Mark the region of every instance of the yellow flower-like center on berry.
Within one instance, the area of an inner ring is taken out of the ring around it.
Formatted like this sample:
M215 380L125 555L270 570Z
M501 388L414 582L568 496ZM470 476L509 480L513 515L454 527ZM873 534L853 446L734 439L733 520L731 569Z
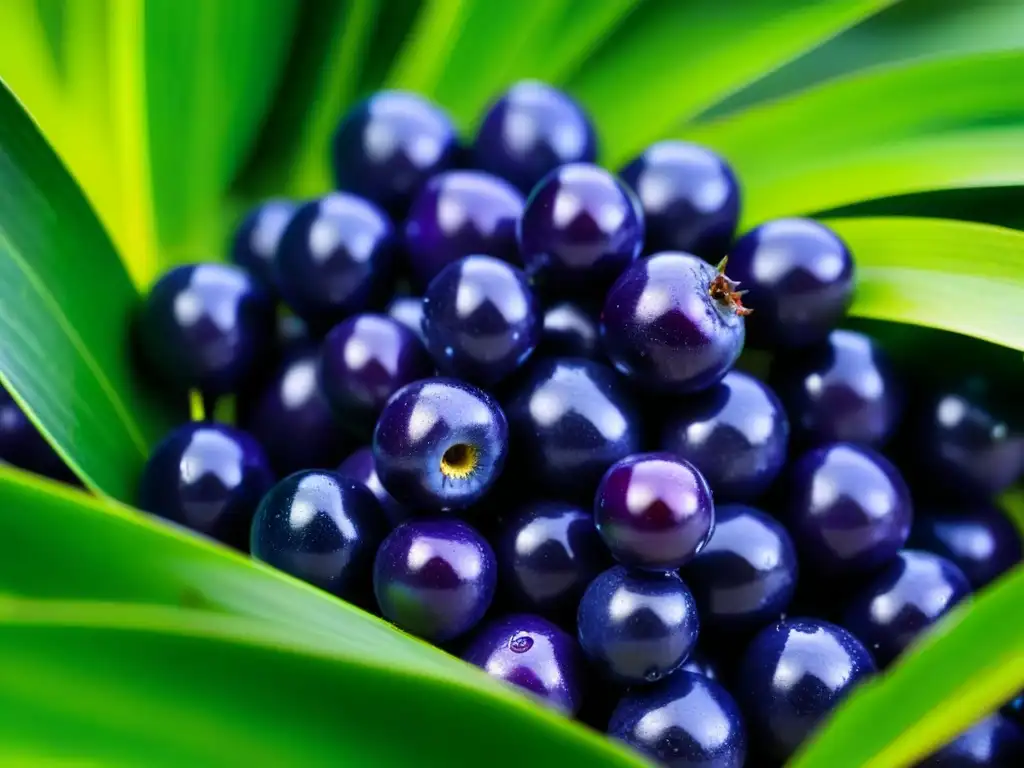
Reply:
M479 453L476 447L468 444L460 443L449 447L442 456L440 465L442 473L447 477L455 479L463 479L469 476L477 466Z

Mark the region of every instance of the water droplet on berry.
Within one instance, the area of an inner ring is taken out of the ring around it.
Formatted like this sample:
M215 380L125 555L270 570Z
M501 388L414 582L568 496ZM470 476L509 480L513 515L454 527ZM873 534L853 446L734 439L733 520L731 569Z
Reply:
M528 651L532 648L534 640L526 634L521 634L513 637L509 643L509 649L515 653L524 653Z

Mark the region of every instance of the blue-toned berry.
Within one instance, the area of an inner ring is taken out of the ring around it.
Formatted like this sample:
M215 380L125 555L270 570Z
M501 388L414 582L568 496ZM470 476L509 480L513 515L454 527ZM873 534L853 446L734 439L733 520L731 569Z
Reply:
M770 379L792 418L794 432L806 445L843 441L878 447L886 443L895 431L902 413L903 403L902 389L887 355L870 337L854 331L835 330L820 345L798 349L775 359Z
M309 470L295 473L278 482L263 499L252 523L251 548L253 557L347 600L362 600L369 585L369 576L374 555L387 529L385 518L372 493L360 483L331 471Z
M297 207L296 203L282 199L273 199L264 202L252 209L242 221L235 233L232 243L231 258L235 264L245 269L268 289L275 290L274 264L282 236Z
M765 756L781 761L787 760L826 717L861 681L875 672L875 665L870 653L856 637L841 627L817 619L797 618L779 622L762 630L750 644L742 659L737 691L754 747Z
M720 381L737 360L744 346L744 316L748 311L743 305L733 283L720 270L687 253L663 252L637 262L623 273L608 293L601 318L601 329L606 351L618 370L649 389L681 394L703 390Z
M633 571L621 566L616 566L599 575L587 588L580 603L577 620L579 641L587 658L611 681L627 684L656 682L682 665L695 646L699 628L697 609L692 595L678 575L670 572Z
M570 716L577 714L582 701L582 659L575 639L553 624L543 618L527 614L516 614L492 621L481 629L462 656L465 661L481 668L497 679L528 691L544 703Z
M598 166L586 164L572 164L559 167L546 176L530 194L518 228L519 249L528 274L551 291L559 293L590 293L606 289L639 255L643 247L644 229L642 213L631 193L616 177Z
M165 384L180 392L196 387L212 397L237 390L256 369L261 353L270 346L274 337L274 307L269 293L238 266L223 264L197 264L176 267L165 273L156 283L145 300L138 318L138 341L149 365Z
M24 413L5 388L0 384L0 464L6 463L63 482L78 483L64 462Z
M376 498L391 527L395 527L413 517L413 512L393 498L383 486L378 476L371 446L366 446L357 450L347 457L337 468L337 473L342 476L350 478L364 485Z
M415 296L397 296L387 305L386 312L389 316L406 327L416 335L425 345L426 341L422 328L423 314L423 301L421 297Z
M626 566L664 570L676 569L697 555L709 541L715 526L715 510L710 489L702 475L692 464L667 453L644 453L626 457L610 467L601 479L594 502L594 518L598 531L614 557Z
M908 538L913 517L910 493L898 470L884 457L870 449L847 443L835 443L810 451L799 458L793 467L787 503L786 520L803 559L821 573L865 572L884 564L893 558Z
M393 283L398 242L394 228L384 212L371 202L347 193L331 193L323 198L305 203L295 213L281 240L275 265L276 281L282 297L291 309L314 329L322 332L349 316L382 302Z
M473 149L474 163L478 168L506 179L527 195L548 172L562 165L579 162L594 163L597 153L597 141L591 121L580 106L566 94L546 84L535 81L521 81L510 88L488 109L479 128Z
M741 197L738 183L732 168L718 155L705 147L676 140L665 140L652 145L621 171L621 177L634 190L642 205L646 223L646 251L651 252L666 250L693 253L715 263L725 256L738 224Z
M778 521L758 509L743 505L721 505L716 508L714 532L706 546L683 570L682 575L693 593L705 628L727 631L747 631L780 619L789 605L797 583L798 569L796 552L788 533Z
M677 672L657 686L641 689L626 695L614 710L608 728L608 733L662 765L674 768L744 768L747 750L747 735L739 707L727 691L713 679L689 672Z
M955 509L932 509L915 516L909 540L910 545L945 557L959 567L975 590L980 589L1022 561L1022 549L1020 536L1011 520L998 508L983 503Z
M589 312L579 304L565 301L553 304L543 313L541 338L535 353L536 357L577 357L598 360L603 358L596 313Z
M486 540L470 526L459 520L413 520L396 527L380 546L373 568L374 591L383 616L404 630L436 643L448 641L470 630L481 620L493 598L496 585L496 566L494 554Z
M405 238L412 272L421 285L425 286L446 266L465 256L476 254L485 254L512 263L520 263L516 247L516 225L523 211L524 201L522 195L507 182L493 175L477 171L459 170L440 174L429 181L414 201L405 224Z
M497 538L496 550L501 578L517 604L528 610L552 617L561 618L570 610L574 613L585 588L601 572L611 565L611 560L594 524L593 517L588 511L568 503L548 501L531 503L519 509L503 523Z
M541 331L541 308L521 270L491 256L477 255L463 258L447 266L431 281L423 300L423 330L428 350L441 373L486 386L495 384L512 373L524 363L537 345Z
M891 563L850 601L841 623L871 649L880 665L887 665L958 603L970 596L970 585L963 573L954 563L938 555L918 550L902 550Z
M600 478L611 464L639 450L640 440L638 416L628 395L613 371L603 365L584 359L561 358L537 361L526 380L519 385L507 405L514 455L525 475L559 498L591 500Z
M916 768L1011 768L1024 764L1024 732L1004 717L997 715L991 715L976 724L948 744L917 764Z
M742 236L733 246L729 255L730 275L747 293L743 302L755 311L748 325L751 344L755 346L798 347L823 341L845 316L852 297L854 278L854 263L848 247L834 232L824 225L809 219L780 219L763 224Z
M402 216L419 190L433 175L454 167L459 154L458 136L450 119L442 110L417 94L399 91L379 91L354 107L341 122L334 135L332 145L333 172L338 187L373 201L394 215Z
M702 655L699 649L689 656L684 664L672 675L677 675L686 672L702 675L712 680L718 680L719 676L718 672L715 666L709 659Z
M374 431L373 448L377 471L383 485L400 503L422 510L462 509L480 499L500 475L508 450L508 428L505 416L498 404L482 390L454 379L432 378L415 382L399 390L383 409Z
M661 448L691 462L704 476L718 500L751 501L764 493L777 477L785 464L789 439L789 422L784 408L772 390L760 381L742 372L730 371L720 382L709 389L683 401L674 409L661 432Z
M330 331L323 342L319 372L320 385L340 424L350 432L369 436L378 416L390 397L403 386L433 375L433 364L418 338L403 325L387 316L379 314L360 314L341 322Z
M218 424L187 424L174 430L155 447L143 470L138 491L139 508L214 538L233 547L245 550L254 514L261 499L274 483L274 476L262 448L252 436L240 430Z

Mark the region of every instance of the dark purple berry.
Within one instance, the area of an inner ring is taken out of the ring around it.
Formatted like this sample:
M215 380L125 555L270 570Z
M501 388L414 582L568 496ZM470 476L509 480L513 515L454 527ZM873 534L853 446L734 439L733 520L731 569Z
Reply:
M274 264L282 236L297 207L296 203L282 199L272 199L264 202L252 209L243 220L236 231L232 242L231 259L237 265L245 269L269 290L275 291Z
M685 662L674 675L689 672L702 675L712 680L718 680L719 676L714 664L698 650L689 656Z
M69 468L28 418L4 387L0 384L0 464L6 463L63 482L77 483Z
M425 345L426 341L422 330L423 310L423 302L421 297L413 296L396 296L387 306L385 313L412 331Z
M1022 561L1021 538L1011 520L998 508L983 503L954 509L931 509L915 517L909 541L910 545L945 557L959 567L975 590L982 588Z
M412 512L392 497L382 485L378 476L371 446L366 446L357 450L345 459L337 468L337 473L342 476L350 478L364 485L375 496L392 528L409 519L413 516Z
M543 314L541 338L535 353L537 357L577 357L599 360L603 357L596 315L586 311L580 304L564 301L550 305Z

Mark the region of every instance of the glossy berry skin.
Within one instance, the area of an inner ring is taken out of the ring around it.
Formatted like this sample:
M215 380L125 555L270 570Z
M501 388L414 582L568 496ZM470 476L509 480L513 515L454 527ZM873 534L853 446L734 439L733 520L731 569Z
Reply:
M431 378L412 383L398 391L383 409L374 431L373 448L377 471L384 488L403 505L422 510L443 510L464 508L479 500L501 474L508 449L508 427L504 413L496 401L480 389L453 379Z
M782 404L770 388L746 373L731 370L717 385L679 403L665 423L661 434L661 448L694 464L705 477L718 500L752 500L764 493L777 477L785 464L789 440L789 422Z
M543 312L541 338L535 353L536 357L579 357L600 360L603 356L596 316L585 310L581 305L567 301L563 301L551 305Z
M430 283L423 298L423 330L428 350L441 373L486 386L496 384L519 368L535 349L541 335L541 308L522 271L492 256L476 255L465 257L445 267Z
M607 288L639 255L643 247L644 229L642 213L628 189L613 175L596 165L578 163L557 167L537 185L528 198L518 229L519 248L527 274L558 293L590 293Z
M995 507L982 504L955 510L928 510L928 513L915 516L909 541L911 546L945 557L961 569L974 590L980 589L1020 562L1022 558L1021 540L1014 525L1002 511Z
M580 603L577 620L579 642L585 654L601 673L614 682L626 684L655 682L676 670L684 662L695 646L699 628L697 608L690 592L677 574L669 572L643 572L616 566L599 575L587 588Z
M241 222L233 237L231 253L231 260L237 265L248 271L252 276L269 290L275 290L274 264L281 238L297 207L292 201L281 199L273 199L264 202L252 209Z
M797 583L798 569L796 552L788 533L778 521L758 509L743 505L721 505L716 508L714 533L704 549L684 568L682 575L695 597L701 618L706 628L727 631L747 631L778 620L788 607Z
M274 334L274 307L269 293L238 266L224 264L198 264L175 267L161 276L145 300L138 318L138 341L149 365L162 382L179 392L196 387L212 397L236 390L256 368L261 352L271 345Z
M412 511L394 499L382 485L378 476L371 446L366 446L356 450L337 466L336 472L343 477L347 477L364 485L376 498L390 526L394 527L410 519L413 515Z
M467 255L484 254L512 263L519 263L515 238L516 223L522 214L524 203L522 195L507 182L495 176L478 171L458 170L437 175L430 180L415 199L405 224L405 239L411 268L416 279L424 287L447 265Z
M517 388L508 401L507 410L516 459L523 461L523 472L559 498L585 499L589 502L602 475L611 464L639 450L640 440L639 419L629 396L612 370L598 363L578 358L538 360L529 375Z
M1024 731L1001 715L991 715L976 724L948 744L917 764L917 768L1010 768L1024 764Z
M927 552L907 549L900 552L894 560L850 601L844 614L843 625L857 636L873 653L880 665L888 665L913 641L970 594L970 585L962 571L948 559Z
M690 252L715 263L725 256L738 224L741 197L738 183L732 168L718 155L705 147L676 140L665 140L652 145L621 171L621 177L635 192L643 208L647 231L646 250L652 252L666 250Z
M907 540L912 522L912 505L908 488L896 468L884 457L870 449L847 443L833 443L806 453L793 465L786 512L788 525L803 559L817 572L834 574L869 571L890 561Z
M312 468L329 469L336 465L347 449L345 436L319 386L317 372L320 355L315 347L307 345L298 348L288 355L263 390L244 414L241 423L265 449L269 460L278 476L283 477L299 470Z
M36 428L2 385L0 385L0 464L9 464L57 480L68 482L77 482L64 462Z
M324 331L349 316L382 302L393 281L397 252L397 237L391 222L381 209L371 202L347 193L338 192L306 203L297 210L282 238L275 264L276 281L283 299L293 311L315 330Z
M481 619L492 601L495 592L497 571L494 553L485 539L470 526L460 520L414 520L401 525L391 532L378 551L373 570L374 591L383 616L404 630L435 643L448 641L472 629Z
M840 441L852 442L877 447L884 445L893 434L902 415L903 403L902 389L887 355L870 337L854 331L835 330L820 344L777 357L771 373L771 382L793 418L793 430L803 443L812 445Z
M875 671L875 665L871 655L859 640L843 628L817 619L795 618L779 622L763 629L753 640L743 656L736 690L756 751L781 761L787 760L806 738L857 684Z
M454 167L459 153L458 135L448 116L439 108L417 94L399 91L379 91L356 106L345 116L334 134L332 145L333 171L338 188L373 201L394 215L402 216L417 192L433 175Z
M582 658L575 639L546 619L531 614L514 614L488 623L478 632L462 656L465 661L481 668L495 678L528 691L546 704L570 716L577 714L582 701Z
M416 335L425 345L426 341L422 330L423 310L423 302L421 297L415 296L397 296L387 305L386 312L390 317L403 325Z
M598 534L591 513L566 502L543 501L527 504L503 522L497 538L496 549L500 574L508 591L517 604L528 610L547 616L560 618L570 611L574 612L587 585L602 571L611 565L611 559Z
M815 221L807 219L780 219L763 224L740 237L729 252L729 276L749 293L744 297L744 304L754 310L748 329L752 346L799 347L823 341L845 316L852 297L854 278L854 263L848 247L832 230Z
M509 181L527 195L544 176L558 166L578 162L593 163L597 154L597 141L591 121L580 106L566 94L546 84L534 81L521 81L510 88L488 109L479 128L473 149L475 166Z
M624 742L661 765L673 768L744 768L747 749L746 731L739 708L730 694L713 679L690 672L678 672L652 688L641 688L626 695L614 710L608 728L609 735Z
M386 315L367 313L354 316L341 322L328 333L322 345L319 378L320 385L340 424L353 433L369 435L380 412L391 396L404 385L433 375L433 364L419 339L404 326Z
M374 555L387 529L385 519L373 495L360 483L325 470L307 470L295 473L278 482L263 499L252 523L251 550L255 558L343 598L352 600L362 598L369 583L369 574Z
M601 330L607 354L618 370L646 388L669 393L684 394L706 389L722 379L735 362L743 348L745 335L744 318L731 298L715 298L713 287L719 274L715 268L694 256L679 252L662 252L637 262L623 273L607 294L601 320Z
M689 656L686 661L672 676L688 672L702 675L712 680L717 680L719 675L713 663L712 663L698 651Z
M600 482L594 502L594 519L599 533L616 560L627 566L660 570L676 569L697 555L709 541L715 526L715 510L710 489L700 472L690 463L666 453L643 453L627 457L610 466Z

